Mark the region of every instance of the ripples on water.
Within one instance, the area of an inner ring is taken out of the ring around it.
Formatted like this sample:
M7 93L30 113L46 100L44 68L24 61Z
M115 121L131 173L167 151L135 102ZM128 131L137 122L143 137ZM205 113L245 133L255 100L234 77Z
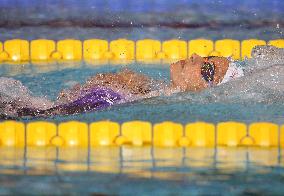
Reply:
M96 38L97 39L113 40L121 38L124 38L132 40L147 39L155 39L163 41L163 40L176 39L189 40L201 38L216 40L221 39L234 39L241 40L257 38L267 40L283 38L284 25L279 28L274 27L261 27L252 29L248 28L231 27L225 28L220 27L212 28L197 28L193 29L183 28L178 29L165 27L131 28L112 28L111 30L107 28L100 28L60 27L51 28L43 26L44 27L23 27L8 29L10 28L0 28L0 34L1 32L0 40L5 41L9 39L13 39L18 38L30 40L39 39L50 39L54 40L69 39L76 39L83 40Z
M129 147L125 146L120 148L114 147L102 147L86 149L72 148L27 148L23 149L7 148L0 148L0 194L6 195L11 194L71 194L75 195L82 194L113 194L132 195L134 192L139 195L168 195L172 194L185 195L267 195L282 195L284 190L282 185L284 181L283 152L276 148L171 148Z
M122 0L108 1L93 1L87 0L83 2L71 1L66 0L58 1L51 0L47 1L34 1L30 0L16 1L5 1L0 2L0 40L4 41L8 39L20 38L29 40L43 38L56 40L61 39L72 38L81 40L95 38L110 40L121 38L125 38L135 40L149 38L161 40L172 39L184 39L186 40L199 38L216 39L231 38L240 40L254 38L269 40L283 37L284 28L284 4L282 0L260 1L255 0L247 1L237 1L233 0L221 1L213 1L181 0L166 2L157 0L135 1L131 2Z
M135 194L171 195L180 194L189 195L263 195L267 194L283 195L283 156L281 149L227 148L210 149L204 148L179 148L163 149L146 147L142 148L93 148L89 149L71 148L28 148L18 149L0 147L0 195L16 194L64 194L69 195L102 194L116 194L131 195ZM109 40L124 38L135 40L149 38L163 40L176 38L187 40L199 38L216 39L232 38L240 40L254 38L268 40L283 38L283 1L239 1L236 5L229 1L196 1L194 6L183 7L169 6L174 12L163 12L162 5L155 4L158 13L145 13L141 6L131 6L140 14L112 12L98 13L95 7L87 6L87 10L77 6L69 6L71 1L36 1L28 6L8 9L9 7L0 8L0 40L19 38L30 40L41 38L58 40L68 38L81 39L97 38ZM246 122L269 121L281 124L284 122L283 70L283 54L274 55L270 53L264 58L257 58L239 63L247 69L247 76L235 81L198 93L182 93L167 97L159 97L113 107L102 111L96 111L83 114L66 116L56 116L42 119L58 122L68 120L79 120L88 122L104 119L109 119L120 122L137 119L150 121L154 123L166 120L173 120L179 122L201 121L216 122L233 120ZM96 67L82 63L78 66L58 64L47 66L19 65L0 65L1 76L11 77L21 81L28 89L22 88L20 92L10 86L1 86L0 95L8 101L13 97L19 96L23 99L29 99L30 94L54 100L61 89L68 88L79 82L83 83L88 77L100 72L119 71L123 66L106 66ZM157 79L169 80L168 64L156 65L143 65L135 63L128 67ZM10 80L15 87L20 84L8 79L4 79L5 84ZM0 3L11 2L21 4L26 1L4 1ZM143 4L147 1L132 1ZM278 66L272 66L272 64L282 64ZM154 1L150 1L151 7ZM24 119L28 121L36 119Z
M51 117L52 120L61 121L71 119L75 119L89 122L94 120L109 119L121 122L134 119L147 120L153 122L159 122L163 120L174 120L180 122L196 121L197 120L213 122L233 120L238 121L250 122L255 121L270 121L283 124L284 82L283 50L277 50L268 47L265 49L260 48L253 54L256 58L237 63L245 68L246 74L244 77L229 82L225 84L196 93L181 93L175 94L169 97L165 96L158 97L112 107L101 111L97 111L76 115ZM36 74L32 71L28 74L23 74L13 77L19 80L27 87L21 88L21 84L13 82L8 79L2 78L2 82L9 84L6 87L2 85L1 90L7 98L18 99L29 102L29 98L31 94L43 97L38 100L39 104L46 101L46 99L55 100L59 92L64 88L68 88L76 83L82 83L89 77L97 73L108 72L116 72L124 66L104 66L91 68L86 65L82 65L75 69L68 69L46 73ZM169 81L169 70L168 65L159 66L141 65L134 64L129 67L156 79ZM18 89L22 88L20 92L19 94ZM10 87L14 85L12 89Z

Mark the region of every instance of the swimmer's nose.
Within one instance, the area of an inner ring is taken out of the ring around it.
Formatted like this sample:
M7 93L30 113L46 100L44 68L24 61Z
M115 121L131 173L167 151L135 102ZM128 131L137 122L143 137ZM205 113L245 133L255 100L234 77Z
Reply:
M191 61L194 62L199 59L202 59L202 57L195 53L193 53L190 58Z

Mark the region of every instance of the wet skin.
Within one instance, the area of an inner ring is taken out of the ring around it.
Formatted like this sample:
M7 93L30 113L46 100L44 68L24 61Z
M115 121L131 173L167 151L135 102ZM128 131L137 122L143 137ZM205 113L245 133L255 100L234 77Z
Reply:
M154 93L154 86L159 83L159 87L162 89L164 94L169 95L177 91L199 91L209 87L209 83L202 78L201 71L201 67L207 59L200 56L193 54L189 59L181 60L170 65L170 69L171 83L168 85L162 84L161 81L156 81L142 74L125 69L117 73L110 73L98 74L88 79L85 84L82 85L78 84L69 89L64 89L59 95L53 107L45 110L39 109L21 108L18 112L19 116L41 116L61 114L73 114L96 109L99 109L104 102L92 100L91 96L96 96L97 89L104 88L108 89L114 93L118 93L112 97L116 100L118 95L129 95L142 97L146 98L148 94L153 93L147 97L155 96L159 96L159 92ZM206 61L212 63L215 65L215 72L213 80L213 85L216 85L222 81L229 65L229 61L223 57L213 57ZM102 95L103 98L106 95Z
M77 99L87 92L91 89L99 87L100 88L107 88L111 89L116 92L120 92L121 94L144 95L148 93L152 90L152 85L153 87L154 80L146 76L127 69L125 69L117 73L106 73L98 74L88 79L85 84L82 85L78 84L74 86L70 89L65 89L61 91L57 99L60 104L64 103L68 103Z
M182 91L199 91L209 87L209 83L205 81L202 77L201 72L201 67L206 60L206 59L198 55L194 54L188 59L182 60L181 60L177 62L170 65L170 72L172 85L175 87L179 87ZM215 66L215 72L214 76L213 85L216 85L222 81L228 69L229 64L229 60L227 58L221 57L212 57L207 61L214 64Z
M152 79L145 75L129 70L125 69L120 72L116 73L108 73L98 74L88 79L86 83L82 85L78 84L70 89L66 89L61 92L58 97L58 103L67 103L75 100L85 92L95 87L104 87L109 88L117 92L120 92L126 94L141 95L145 95L153 90L153 86L156 81ZM209 84L202 78L201 71L201 67L205 61L205 58L195 54L193 54L189 59L181 60L177 62L170 65L171 84L164 88L170 89L168 88L174 89L178 88L182 91L196 91L204 89L209 87ZM229 59L222 57L212 57L207 62L214 63L215 67L215 72L214 76L213 85L216 85L222 81L227 70L229 65Z

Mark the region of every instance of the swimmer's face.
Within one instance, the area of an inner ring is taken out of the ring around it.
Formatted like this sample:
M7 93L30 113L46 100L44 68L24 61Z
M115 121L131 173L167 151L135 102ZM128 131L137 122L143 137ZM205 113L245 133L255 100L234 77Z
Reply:
M190 91L194 91L201 90L205 88L209 87L209 83L203 79L202 75L201 74L201 68L205 62L207 60L206 59L196 54L194 54L188 59L179 61L175 63L171 64L170 68L171 80L173 85L180 88L181 90L186 91L186 90ZM223 78L228 68L229 62L226 58L220 57L213 57L208 60L209 64L214 64L215 68L214 78L213 80L213 84L218 84Z

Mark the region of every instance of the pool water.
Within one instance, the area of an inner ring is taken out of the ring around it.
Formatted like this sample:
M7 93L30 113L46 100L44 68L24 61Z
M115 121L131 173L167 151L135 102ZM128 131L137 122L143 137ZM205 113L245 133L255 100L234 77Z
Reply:
M265 195L283 195L284 170L283 153L280 149L272 148L176 148L125 147L79 148L26 148L22 149L8 148L0 148L1 155L0 160L0 194L22 194L47 195L52 194L79 195L131 195L135 194L144 195L152 194L157 195Z
M135 147L124 146L122 147L74 148L58 148L54 147L42 148L0 148L0 195L60 195L182 195L284 195L284 155L281 148L171 148ZM262 0L238 1L233 0L219 1L203 0L205 1L191 0L161 1L156 0L134 1L100 1L50 0L46 1L28 0L0 0L0 42L17 38L26 40L43 39L61 40L70 38L79 40L94 39L104 39L109 41L124 38L135 41L141 39L156 39L161 41L173 39L189 40L201 38L216 40L221 39L258 39L269 40L283 38L284 26L284 1L280 0L266 1ZM115 106L102 110L67 116L55 116L44 118L25 118L20 120L27 122L41 120L60 122L70 120L89 122L108 119L122 123L131 120L145 120L154 123L169 120L182 123L201 121L211 122L236 121L248 123L260 121L268 121L283 125L284 119L284 92L273 90L273 78L264 72L264 84L256 82L258 78L243 78L246 82L238 81L196 93L180 93L168 97L162 96ZM157 79L169 82L169 64L149 64L133 63L129 65L108 65L95 66L83 63L76 64L64 64L60 63L43 66L28 64L0 64L0 76L11 77L21 81L36 96L45 96L53 101L63 88L69 88L77 83L84 83L88 77L104 72L116 72L125 67ZM279 80L283 87L284 75L279 74ZM250 64L246 61L240 64Z
M122 146L124 147L71 148L58 148L54 147L36 148L31 147L19 148L0 148L0 195L14 194L39 195L45 194L86 195L130 195L134 194L145 195L153 194L160 195L283 195L284 170L283 153L281 148L240 148L177 148L137 147ZM129 120L145 120L155 123L167 120L184 123L199 121L213 122L230 121L250 122L267 121L283 124L283 95L262 88L252 87L253 97L245 97L251 93L250 89L245 92L239 91L235 87L234 92L229 90L233 87L225 85L220 88L216 88L197 93L180 93L168 97L163 96L115 106L102 110L67 116L56 116L45 118L26 118L21 120L26 122L40 120L59 122L70 120L79 120L85 122L90 122L107 119L123 123ZM169 64L146 64L135 63L128 65L109 65L95 66L82 63L78 64L55 64L44 66L28 64L24 65L1 65L0 70L4 75L19 80L32 91L35 96L45 96L54 101L58 93L64 88L68 88L77 83L83 83L89 77L101 72L116 72L126 67L133 70L147 75L158 80L169 82ZM265 100L257 94L265 95ZM230 92L234 94L229 95L222 92ZM242 85L236 82L237 87Z
M282 38L284 30L283 20L284 14L284 2L281 0L252 0L248 1L244 0L233 0L219 1L205 0L201 1L197 0L178 0L174 1L154 0L135 1L115 0L104 1L100 0L95 1L91 0L78 1L70 0L63 0L59 1L55 0L40 1L32 0L2 0L0 3L0 40L3 41L10 39L19 38L30 40L43 38L56 40L69 38L82 40L95 38L100 39L112 40L122 38L134 40L151 38L160 40L179 39L188 40L200 38L200 37L213 40L229 38L241 40L254 38L267 40Z
M0 148L0 195L14 194L39 195L45 194L86 195L130 195L134 194L143 195L153 194L160 195L283 195L284 169L283 154L282 149L278 148L178 148L134 147L122 146L124 147L72 148L58 148L54 147L38 148L27 147L23 148ZM55 116L44 118L25 118L21 120L26 122L40 120L59 122L70 120L79 120L85 122L90 122L107 119L122 123L131 120L145 120L155 123L167 120L183 123L201 121L217 123L223 121L237 121L249 123L260 121L267 121L282 124L284 120L283 91L274 91L264 85L255 83L256 79L250 76L238 81L196 93L180 93L169 96L162 96L115 106L103 110L65 116ZM76 64L53 64L44 66L28 64L22 65L1 65L0 70L3 76L10 77L19 80L30 89L34 96L45 96L49 99L55 100L58 93L65 88L69 88L77 83L84 83L88 77L105 72L116 72L126 67L130 69L147 75L158 80L169 82L169 64L148 64L134 63L127 65L112 65L108 64L99 66L82 63ZM275 76L283 83L283 75ZM238 62L246 66L250 61ZM264 75L264 81L268 74L271 79L270 73Z
M172 120L183 123L199 121L213 122L214 123L224 121L237 121L249 123L259 121L268 121L282 124L284 116L283 113L284 107L282 94L271 93L266 89L262 88L258 89L252 87L252 91L247 91L243 96L241 92L230 92L231 87L224 85L224 87L198 93L181 93L170 96L162 96L115 106L102 110L89 112L75 115L61 116L54 116L42 119L58 122L69 120L78 120L88 122L107 119L119 122L123 122L131 120L145 120L154 123L168 120ZM74 67L64 68L63 64L45 66L45 72L49 66L50 70L55 67L56 70L44 73L39 73L40 66L26 65L23 70L26 72L12 77L21 81L24 85L28 87L35 96L44 96L51 100L56 100L57 95L62 89L69 88L77 83L84 83L88 77L92 76L98 73L111 72L116 72L126 67L130 69L144 74L155 79L169 82L169 64L160 64L146 65L135 63L128 65L112 65L92 66L83 63ZM3 65L0 69L7 75L11 74L11 65ZM42 120L39 118L26 118L22 120ZM258 98L257 93L264 97ZM12 66L12 70L19 70ZM254 93L253 98L248 95ZM223 94L228 91L229 95Z

